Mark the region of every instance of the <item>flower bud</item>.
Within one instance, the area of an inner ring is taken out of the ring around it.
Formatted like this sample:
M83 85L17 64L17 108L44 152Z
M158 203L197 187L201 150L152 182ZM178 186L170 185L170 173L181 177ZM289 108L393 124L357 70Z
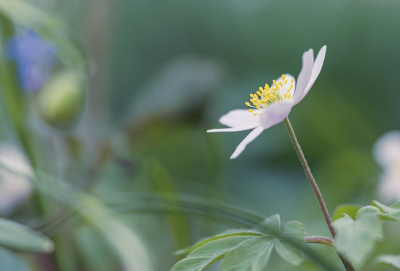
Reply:
M38 107L39 113L43 120L55 128L69 128L75 124L82 114L85 98L85 80L83 74L75 71L63 71L53 76L47 83L38 95Z

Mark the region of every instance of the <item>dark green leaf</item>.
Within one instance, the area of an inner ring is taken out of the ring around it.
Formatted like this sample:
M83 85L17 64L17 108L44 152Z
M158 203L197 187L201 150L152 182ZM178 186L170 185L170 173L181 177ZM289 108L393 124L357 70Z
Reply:
M54 248L53 242L49 238L42 234L20 224L4 219L0 219L0 245L19 250L27 251L40 252L51 252Z
M356 268L360 268L365 262L368 256L373 250L377 241L381 240L383 237L382 222L379 217L379 208L368 206L360 209L357 214L354 221L350 216L345 214L345 216L336 220L333 224L338 233L335 242L335 246L338 252L343 254Z
M358 205L348 204L344 204L336 207L334 214L332 217L333 222L334 221L344 216L342 215L345 214L346 214L354 220L358 211L362 206Z

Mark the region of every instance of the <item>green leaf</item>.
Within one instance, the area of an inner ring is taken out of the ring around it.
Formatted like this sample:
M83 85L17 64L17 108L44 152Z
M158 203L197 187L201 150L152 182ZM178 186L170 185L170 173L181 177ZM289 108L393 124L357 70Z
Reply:
M377 257L376 260L379 263L389 265L398 269L400 269L400 255L381 255Z
M349 216L354 220L358 211L362 206L358 205L348 204L343 204L338 206L337 206L334 213L332 217L333 222L334 221L344 216L343 215L343 214L347 214Z
M294 221L287 223L284 227L280 235L276 240L275 244L275 248L279 255L285 260L293 265L297 266L301 263L303 259L302 255L298 249L306 249L306 245L304 237L305 235L303 226L301 223Z
M246 230L229 230L208 238L203 239L194 244L194 245L184 249L175 252L174 254L176 255L180 255L187 254L204 245L210 242L221 239L233 236L260 236L263 234L261 233L256 231Z
M152 178L151 178L153 182L155 187L155 191L159 192L161 197L165 193L170 193L170 197L164 196L164 200L168 203L175 212L170 212L166 213L167 220L176 244L177 248L181 248L186 246L190 244L190 234L189 223L187 219L183 213L179 211L179 205L178 203L179 199L178 192L173 182L167 169L161 163L157 158L154 157L147 159L145 165Z
M202 270L210 265L215 262L221 259L223 255L234 248L241 243L245 242L246 240L250 240L259 237L249 236L231 236L229 237L209 242L200 247L196 249L187 256L187 258L177 263L170 271L198 271Z
M53 242L49 238L42 234L20 224L4 219L0 218L0 245L15 249L24 251L39 252L49 252L53 251L54 247Z
M0 247L0 271L28 271L30 270L25 263L21 257L17 254L7 250Z
M221 265L220 271L245 271L252 266L254 261L257 259L257 262L256 262L258 270L260 269L260 257L262 253L266 250L272 250L274 238L266 235L263 236L255 237L248 240L238 245L235 249L231 251L225 256L224 260ZM261 271L267 262L266 260L264 266L261 266ZM268 258L270 253L267 253Z
M394 204L389 207L377 201L373 201L373 205L379 208L383 213L381 216L381 218L395 221L400 222L400 202Z
M304 230L301 223L292 221L288 223L281 230L280 215L273 215L262 222L256 227L257 231L236 230L223 233L203 240L191 247L178 252L183 253L192 251L187 258L179 262L173 267L171 271L200 271L215 262L224 258L220 268L221 271L245 271L250 268L253 271L260 271L264 269L268 261L270 255L274 246L278 253L284 260L293 265L299 265L303 259L302 255L299 251L307 249L304 237ZM221 244L225 240L232 238L242 238L242 242L237 242L235 246L231 245L230 249L224 246L225 250L221 250L219 245L217 248L218 253L214 253L214 246Z
M368 255L372 252L375 247L376 242L383 238L382 222L379 217L379 209L372 206L368 206L360 209L357 213L354 221L349 215L345 214L345 216L334 221L333 225L337 231L337 235L335 241L335 246L338 252L342 254L353 264L355 268L359 268L364 264L367 259Z

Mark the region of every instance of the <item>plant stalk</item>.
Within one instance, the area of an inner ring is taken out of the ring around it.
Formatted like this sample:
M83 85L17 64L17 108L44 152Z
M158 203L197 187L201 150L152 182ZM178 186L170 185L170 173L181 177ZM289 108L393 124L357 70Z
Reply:
M306 175L314 191L321 209L325 219L327 225L334 239L336 236L336 232L332 224L332 220L331 219L327 208L317 184L312 174L307 162L300 146L295 135L294 131L287 116L284 121L292 142L297 153ZM351 264L344 259L340 254L338 254L345 267L347 271L355 271Z
M306 243L323 244L328 245L333 247L334 245L334 243L332 239L327 237L319 236L311 236L309 237L305 237Z

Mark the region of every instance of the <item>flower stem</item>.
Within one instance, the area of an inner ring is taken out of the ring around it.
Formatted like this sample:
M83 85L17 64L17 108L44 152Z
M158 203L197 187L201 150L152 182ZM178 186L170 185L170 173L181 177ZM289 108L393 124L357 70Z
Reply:
M306 243L323 244L328 245L333 247L334 245L334 243L332 239L327 237L317 236L311 236L309 237L305 237Z
M284 122L286 126L295 149L308 179L314 191L325 219L327 225L334 239L336 236L336 232L333 227L331 218L330 218L328 210L324 201L322 195L314 178L309 167L304 155L295 135L294 131L288 118L285 118ZM355 271L351 264L346 261L340 254L338 254L345 267L347 271Z

